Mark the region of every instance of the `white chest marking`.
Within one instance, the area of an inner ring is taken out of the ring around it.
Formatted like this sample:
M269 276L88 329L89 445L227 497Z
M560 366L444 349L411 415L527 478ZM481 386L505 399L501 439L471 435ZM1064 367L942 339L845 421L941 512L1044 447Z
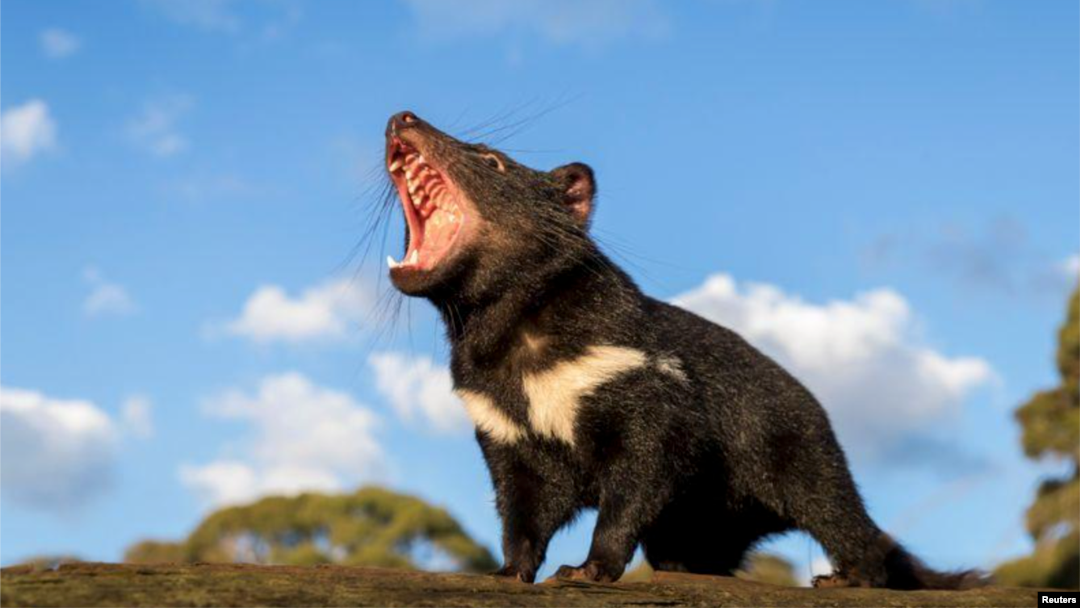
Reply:
M498 408L490 398L482 394L462 389L457 389L456 393L463 401L467 412L476 428L488 434L493 439L498 442L510 444L514 443L522 437L525 431Z
M529 402L530 425L536 434L562 440L573 446L576 416L581 398L592 394L598 387L619 375L647 364L647 356L640 351L631 348L612 346L591 346L578 358L560 363L540 373L525 375L523 379L524 392Z
M660 371L673 377L677 380L684 383L688 382L688 378L682 367L682 363L679 358L672 356L666 357L658 357L655 361L656 368Z

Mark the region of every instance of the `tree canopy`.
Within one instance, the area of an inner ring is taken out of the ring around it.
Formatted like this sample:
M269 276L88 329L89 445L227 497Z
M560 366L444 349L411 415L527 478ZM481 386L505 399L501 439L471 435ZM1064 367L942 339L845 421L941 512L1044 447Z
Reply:
M308 493L290 497L280 496L267 497L248 505L228 507L209 514L186 539L180 542L143 541L129 547L124 560L133 563L186 562L239 562L267 564L309 565L322 563L481 572L495 569L497 565L489 551L474 541L444 509L432 506L417 498L370 486L351 494L336 495Z
M742 568L735 573L739 578L781 586L798 586L794 568L790 562L779 556L773 554L761 552L753 552L746 557ZM645 582L651 579L654 571L645 560L635 567L627 571L619 582Z
M1044 480L1037 491L1035 501L1027 511L1026 520L1027 528L1036 544L1033 555L1004 564L996 573L1002 582L1017 585L1080 588L1080 287L1070 298L1066 320L1059 332L1059 345L1056 360L1061 382L1057 387L1039 392L1017 409L1016 416L1023 429L1022 441L1025 454L1034 459L1053 459L1065 462L1068 469L1065 475Z

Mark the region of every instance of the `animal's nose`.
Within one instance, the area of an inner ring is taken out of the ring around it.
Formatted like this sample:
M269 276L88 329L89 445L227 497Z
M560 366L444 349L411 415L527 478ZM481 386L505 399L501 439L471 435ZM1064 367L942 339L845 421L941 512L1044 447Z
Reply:
M404 111L393 115L388 122L387 129L387 136L392 135L405 129L415 126L419 121L416 115L410 111Z

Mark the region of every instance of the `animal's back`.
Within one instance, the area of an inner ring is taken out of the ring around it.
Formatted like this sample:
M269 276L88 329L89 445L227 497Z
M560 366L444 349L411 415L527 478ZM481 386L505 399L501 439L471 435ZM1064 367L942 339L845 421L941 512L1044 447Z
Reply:
M650 316L655 319L660 341L676 352L700 402L685 405L705 410L711 423L705 432L714 433L726 462L736 463L730 467L729 491L740 497L751 497L768 505L781 517L790 518L798 494L805 496L820 492L821 487L851 486L846 460L822 406L804 386L775 362L733 331L676 306L650 298L647 309ZM846 500L859 501L854 491ZM822 483L841 480L840 484Z

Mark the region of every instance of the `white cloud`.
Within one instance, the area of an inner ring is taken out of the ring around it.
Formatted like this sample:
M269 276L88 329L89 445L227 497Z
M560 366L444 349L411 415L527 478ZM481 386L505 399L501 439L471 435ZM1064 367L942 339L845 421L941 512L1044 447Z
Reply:
M809 572L802 568L797 568L796 570L800 585L806 587L812 586L813 579L818 576L826 576L831 575L834 571L832 564L828 557L824 555L817 555L806 565ZM820 551L820 546L815 547Z
M399 353L374 353L368 360L375 373L377 389L388 399L398 415L407 422L421 421L434 430L440 432L454 432L469 428L469 422L463 406L452 391L452 380L448 369L433 362L430 358L422 357L411 358Z
M814 576L831 574L833 571L833 566L829 558L824 555L814 557L810 564L811 574Z
M154 436L154 429L152 415L152 403L147 397L140 395L133 395L124 400L121 409L121 418L124 428L127 432L140 439L148 439Z
M67 57L78 51L81 45L81 41L71 33L60 28L48 28L40 33L39 38L39 42L43 53L48 57L52 59L59 59Z
M747 283L740 288L729 275L720 274L710 277L702 286L675 298L673 302L734 330L782 364L813 391L825 407L845 444L861 454L878 456L936 421L956 417L970 391L994 379L990 365L983 359L971 357L948 357L926 346L917 337L917 324L906 301L899 294L885 288L860 294L850 301L833 301L823 304L808 303L773 286Z
M138 116L129 121L126 128L127 137L133 145L155 156L163 158L173 156L188 149L189 143L186 137L178 130L177 123L193 104L189 96L175 95L146 103Z
M511 2L499 0L405 0L426 38L448 38L495 34L508 31L532 31L551 43L595 46L622 37L636 36L655 37L665 35L670 23L656 0L518 0Z
M92 317L104 315L125 315L134 313L139 309L125 288L121 285L105 280L98 269L89 266L84 272L84 279L92 288L83 303L83 309L85 314Z
M377 416L346 393L318 386L298 372L263 377L255 394L250 395L240 390L229 390L204 402L204 410L212 417L243 420L250 423L252 431L240 447L240 456L225 457L202 466L185 465L180 468L180 479L209 505L216 506L244 502L268 494L293 494L306 490L339 490L357 483L378 473L384 455L373 433L379 424Z
M1071 256L1065 259L1050 257L1024 222L1012 216L1002 215L971 224L952 222L939 222L933 226L914 227L879 235L863 249L863 261L867 269L879 271L896 264L908 265L919 260L930 273L947 279L948 288L965 290L965 297L976 294L1013 297L1040 298L1057 305L1064 290L1074 288L1080 269L1071 272L1072 267L1080 266L1080 256Z
M267 41L277 39L300 20L302 12L300 4L291 0L270 0L242 2L238 0L143 0L143 4L150 7L176 24L195 28L206 32L230 34L256 33L260 39Z
M4 110L0 118L0 151L7 166L28 161L38 154L55 148L57 141L57 127L49 112L47 104L39 99L33 99L21 105Z
M1059 270L1070 283L1075 284L1075 282L1080 275L1080 254L1075 254L1069 256L1060 262L1059 263Z
M117 434L115 426L108 416L89 401L81 400L56 399L31 390L0 387L0 483L4 498L39 509L66 510L83 504L107 488L112 478Z
M181 25L188 25L209 31L234 32L240 27L240 18L235 12L235 2L231 0L144 0L144 3L155 8L167 18Z
M224 329L231 334L241 336L263 343L281 341L297 343L305 341L325 339L340 339L348 336L350 326L358 322L371 308L371 295L357 282L348 278L326 282L306 290L295 298L290 297L281 286L265 285L258 288L247 300L239 318L227 323Z

